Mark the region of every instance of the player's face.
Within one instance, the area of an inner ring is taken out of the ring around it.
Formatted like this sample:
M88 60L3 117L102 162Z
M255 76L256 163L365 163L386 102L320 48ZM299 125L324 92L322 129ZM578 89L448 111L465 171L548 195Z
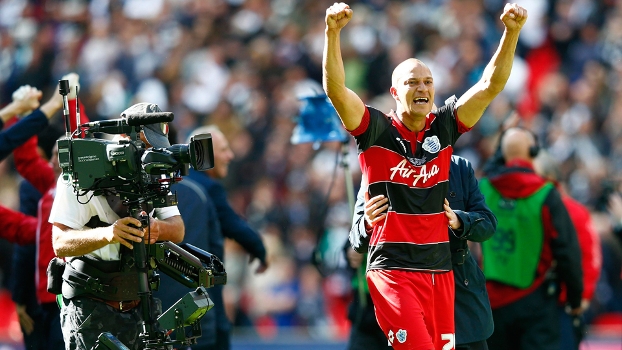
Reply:
M414 118L425 117L432 109L434 102L434 93L435 93L432 75L430 71L425 65L421 64L415 63L400 76L393 88L395 89L394 97L398 105L398 110L407 114Z

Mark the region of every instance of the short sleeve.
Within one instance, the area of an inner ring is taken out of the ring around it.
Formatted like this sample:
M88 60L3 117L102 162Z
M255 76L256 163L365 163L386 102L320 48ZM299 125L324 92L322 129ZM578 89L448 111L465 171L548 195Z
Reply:
M380 111L366 105L366 110L360 126L351 132L355 139L357 144L358 151L363 152L373 145L382 133L386 131L390 124L388 117Z
M57 181L55 198L53 203L48 221L52 224L56 222L77 230L82 229L84 225L88 222L93 215L97 215L91 213L91 206L79 203L70 182L65 182L61 174ZM87 196L81 196L79 200L86 202L88 198Z

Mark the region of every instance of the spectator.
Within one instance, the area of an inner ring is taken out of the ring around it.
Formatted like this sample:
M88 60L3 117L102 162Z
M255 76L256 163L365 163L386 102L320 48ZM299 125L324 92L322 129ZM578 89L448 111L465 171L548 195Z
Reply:
M178 201L178 207L186 228L183 243L187 243L211 253L222 259L224 251L221 224L216 213L215 206L203 187L194 181L186 177L180 182L171 187L171 191L177 195ZM216 285L208 290L208 294L215 306L201 318L201 337L197 340L197 344L192 346L192 349L229 349L229 336L230 324L225 315L222 294L223 285ZM161 274L161 286L158 291L154 291L154 296L162 300L163 311L168 309L190 290L166 274Z
M214 156L214 168L202 172L191 170L189 176L175 188L181 192L179 203L181 215L188 227L193 227L188 243L196 242L198 247L214 254L224 262L224 239L229 238L241 244L244 249L251 254L251 261L256 258L260 261L256 273L263 273L267 268L266 251L259 234L250 227L229 205L224 188L217 180L227 176L229 163L234 156L225 137L216 126L206 126L194 130L189 136L210 133L212 137ZM207 327L208 334L214 334L213 338L203 337L193 349L217 349L226 350L230 349L230 333L231 325L225 313L222 292L222 286L216 286L210 290L210 296L215 304L213 311L215 318L215 325L209 325L207 320L201 322ZM204 206L205 212L197 212L194 206L198 204Z

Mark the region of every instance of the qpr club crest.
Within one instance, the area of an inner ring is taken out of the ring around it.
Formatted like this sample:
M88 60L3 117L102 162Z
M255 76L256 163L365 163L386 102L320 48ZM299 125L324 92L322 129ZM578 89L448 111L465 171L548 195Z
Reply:
M407 336L407 332L408 331L401 329L397 331L395 335L399 343L404 343L406 340Z
M426 137L423 143L422 148L426 151L430 153L436 153L440 151L441 145L438 137L436 136Z

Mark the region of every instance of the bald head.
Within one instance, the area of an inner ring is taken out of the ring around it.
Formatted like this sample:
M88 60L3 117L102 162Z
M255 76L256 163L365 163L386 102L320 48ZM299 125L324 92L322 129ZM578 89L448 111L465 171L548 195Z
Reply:
M233 151L230 147L226 137L217 126L213 125L207 125L194 130L190 135L193 136L199 134L211 133L212 139L214 158L214 167L206 172L209 176L216 178L223 178L227 176L228 172L228 165L234 157Z
M546 179L555 182L561 182L562 176L560 165L557 160L552 157L548 152L544 151L540 151L535 159L534 164L534 168L537 174Z
M213 125L209 125L205 126L202 126L197 128L190 133L186 142L186 143L190 143L190 138L193 136L201 134L206 134L208 133L212 135L212 139L217 138L221 139L219 138L225 139L224 135L218 127L219 126Z
M521 160L532 161L529 150L531 146L536 145L536 141L532 133L527 130L520 128L510 128L505 132L501 141L501 150L506 163L515 160Z
M431 72L425 63L417 59L413 58L409 58L404 61L397 66L394 70L392 74L392 86L397 86L397 83L400 78L413 71L417 67L424 67L428 72L431 77Z

